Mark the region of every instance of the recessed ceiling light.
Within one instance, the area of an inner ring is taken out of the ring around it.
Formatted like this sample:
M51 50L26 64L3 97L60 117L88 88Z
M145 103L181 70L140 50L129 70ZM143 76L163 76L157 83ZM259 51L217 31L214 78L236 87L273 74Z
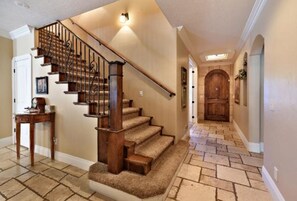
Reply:
M212 54L214 55L209 55L205 56L206 61L211 61L222 60L226 60L228 58L228 54Z
M16 1L14 2L16 6L22 7L27 9L31 8L30 7L27 3L19 1Z

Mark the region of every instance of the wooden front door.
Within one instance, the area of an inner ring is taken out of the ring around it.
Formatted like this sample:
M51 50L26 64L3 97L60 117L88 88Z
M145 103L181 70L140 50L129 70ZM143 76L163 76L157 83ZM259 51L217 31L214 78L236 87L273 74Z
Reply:
M205 120L225 121L229 121L229 77L227 73L225 71L221 70L213 70L206 75L205 80Z

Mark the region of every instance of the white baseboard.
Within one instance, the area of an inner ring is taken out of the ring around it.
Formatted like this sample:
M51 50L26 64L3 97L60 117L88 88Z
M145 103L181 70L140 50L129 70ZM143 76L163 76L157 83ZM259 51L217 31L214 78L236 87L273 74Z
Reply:
M90 166L95 163L95 162L87 160L77 157L67 154L57 151L55 151L55 159L62 162L69 164L88 171ZM48 148L37 145L35 145L35 153L46 156L46 157L50 157L50 149Z
M12 144L12 136L8 136L10 137L2 138L0 140L0 148L7 146Z
M266 185L266 186L271 194L274 201L285 201L284 197L283 196L279 190L273 179L272 179L270 175L264 165L262 168L262 176L263 180Z
M241 130L238 125L235 121L236 120L233 120L233 124L236 130L239 135L245 146L248 150L248 151L253 152L260 153L261 151L261 147L260 143L249 142L246 138L244 134ZM264 143L263 146L264 148Z

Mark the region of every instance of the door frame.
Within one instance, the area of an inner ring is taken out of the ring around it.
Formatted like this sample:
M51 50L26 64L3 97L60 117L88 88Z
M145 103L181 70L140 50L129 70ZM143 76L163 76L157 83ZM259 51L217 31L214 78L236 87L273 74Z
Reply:
M26 55L17 56L13 57L12 60L12 96L12 132L13 130L12 143L15 144L16 142L16 135L15 128L16 130L15 117L15 81L15 63L23 60L27 60L28 59L30 63L29 72L30 76L30 80L29 82L31 83L30 92L30 97L32 100L32 91L33 93L32 86L32 55L30 54L24 54ZM28 140L29 142L29 139Z
M206 99L207 101L206 90L207 88L206 87L207 77L211 75L216 73L220 73L224 75L226 77L228 84L228 119L225 121L228 122L230 121L230 77L227 72L221 69L215 69L213 70L212 70L205 75L204 84L204 119L207 120L208 120L207 117L207 103Z

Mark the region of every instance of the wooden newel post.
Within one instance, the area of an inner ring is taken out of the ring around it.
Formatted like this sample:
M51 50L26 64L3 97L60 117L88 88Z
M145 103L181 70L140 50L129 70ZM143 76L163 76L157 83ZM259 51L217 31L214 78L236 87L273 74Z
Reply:
M123 93L123 63L116 61L110 63L109 68L109 88L110 95L109 93L110 102L109 125L110 133L108 137L108 146L107 159L108 171L112 173L116 174L120 173L123 169L124 155L124 133L122 130L122 109L123 103L122 105Z

